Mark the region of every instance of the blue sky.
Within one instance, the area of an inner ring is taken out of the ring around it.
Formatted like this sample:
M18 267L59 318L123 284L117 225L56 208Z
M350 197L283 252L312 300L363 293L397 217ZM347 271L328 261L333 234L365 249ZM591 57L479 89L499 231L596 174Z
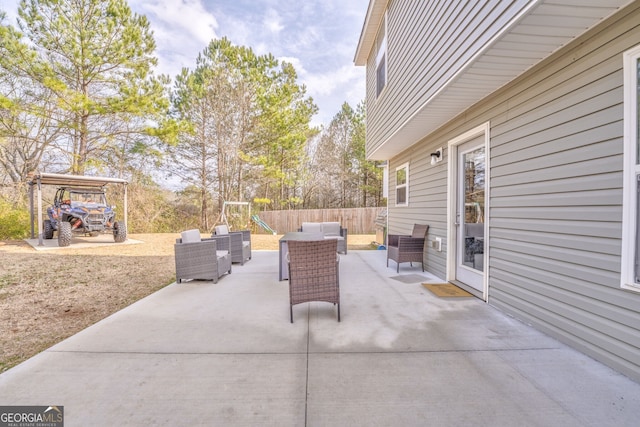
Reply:
M354 67L353 60L369 0L321 0L317 1L259 0L129 0L129 4L134 12L145 15L150 21L157 45L156 55L159 59L158 72L175 76L184 67L193 68L197 56L213 38L228 37L234 44L251 47L258 54L272 53L275 57L292 63L298 73L299 82L306 85L308 95L312 96L320 111L313 119L313 125L327 124L345 101L355 107L365 96L365 67ZM8 22L15 26L18 0L1 0L0 9L8 13Z

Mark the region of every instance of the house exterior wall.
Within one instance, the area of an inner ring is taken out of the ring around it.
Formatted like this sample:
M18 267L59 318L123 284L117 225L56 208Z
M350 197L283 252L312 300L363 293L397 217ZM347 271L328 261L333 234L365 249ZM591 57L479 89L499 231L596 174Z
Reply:
M409 149L390 160L389 233L409 232L414 222L430 224L428 240L447 236L447 149L444 162L429 165L429 153L473 127L489 121L491 127L488 261L489 303L563 341L635 379L640 381L640 293L622 290L620 286L620 267L622 224L623 148L623 52L640 44L640 6L637 2L590 31L487 98L473 106ZM395 168L406 162L410 163L409 206L394 207ZM446 277L447 247L436 253L428 243L425 258L425 268L442 278ZM400 120L393 118L383 121L374 132L374 144ZM411 79L426 78L406 75L402 86L407 95L418 86ZM395 115L390 102L374 113ZM395 56L393 36L389 30L389 61ZM406 31L430 32L428 28L409 27ZM390 7L400 8L406 2L392 1ZM398 17L392 26L402 27Z
M367 151L372 152L390 136L394 130L414 114L426 101L440 90L470 59L486 42L494 36L528 4L529 0L489 0L476 2L441 0L419 3L425 7L417 7L414 0L391 0L387 7L387 85L381 95L376 98L376 54L370 55L367 64L367 87L366 102L368 121L372 125L367 127Z

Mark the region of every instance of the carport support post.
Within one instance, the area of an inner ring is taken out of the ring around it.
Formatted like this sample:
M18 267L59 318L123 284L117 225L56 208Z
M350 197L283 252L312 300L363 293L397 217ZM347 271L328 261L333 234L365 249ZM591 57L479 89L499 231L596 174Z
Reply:
M33 195L34 197L33 188L33 182L29 182L29 198L30 220L30 238L33 239L35 238L34 227L34 206Z
M124 188L124 221L125 225L127 228L127 233L128 231L128 223L127 225L128 219L128 206L127 199L128 201L127 192L127 183L125 183L123 184Z
M42 216L42 200L41 183L41 179L38 175L37 184L37 201L38 223L38 246L44 246L43 240L42 223L43 223Z

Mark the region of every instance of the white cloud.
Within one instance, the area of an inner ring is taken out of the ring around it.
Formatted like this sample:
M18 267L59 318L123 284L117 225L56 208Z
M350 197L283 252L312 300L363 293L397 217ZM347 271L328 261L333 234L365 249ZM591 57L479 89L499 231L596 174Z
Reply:
M200 0L156 0L152 2L141 0L130 0L130 4L133 9L147 16L149 19L154 21L154 29L163 36L163 41L171 43L171 40L188 38L192 38L201 43L207 43L217 35L215 31L218 27L217 21L213 15L205 9Z
M263 24L267 31L273 34L277 34L281 32L284 28L281 22L281 18L276 10L272 9L268 9L263 21Z
M12 25L16 25L17 12L19 0L3 0L0 4L0 11L6 12L7 18L5 22Z
M308 73L300 79L306 86L308 94L313 97L315 102L319 107L318 117L313 120L313 125L324 124L328 124L331 119L339 112L342 104L347 101L354 109L358 103L364 99L365 87L365 80L364 69L354 67L354 66L345 65L337 70L332 70L325 73Z
M312 93L325 96L336 92L338 88L342 87L356 78L361 77L358 69L352 66L344 65L340 69L334 70L324 73L311 74L305 78L307 86L312 89Z
M130 0L129 4L134 11L147 17L154 32L159 58L159 72L173 76L179 73L183 67L193 68L197 56L209 43L213 39L217 38L216 31L218 24L214 15L207 11L200 0L158 0L151 2L140 0Z

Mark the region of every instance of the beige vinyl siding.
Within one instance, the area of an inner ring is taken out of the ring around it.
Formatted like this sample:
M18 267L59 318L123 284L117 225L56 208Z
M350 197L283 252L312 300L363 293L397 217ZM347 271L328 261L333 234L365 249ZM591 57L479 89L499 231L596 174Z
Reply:
M622 52L640 42L640 13L627 11L627 16L596 29L545 64L538 67L510 91L508 115L492 127L491 156L490 303L532 324L633 377L640 378L640 295L620 290L620 272L622 203L623 107Z
M430 166L430 153L437 148L418 145L394 159L389 169L394 171L397 166L409 162L409 205L402 207L395 207L394 203L389 202L389 209L392 218L389 229L389 233L396 234L410 234L415 223L429 224L430 228L427 235L427 241L425 245L425 269L440 277L445 277L446 256L445 245L443 240L443 252L438 252L432 249L432 243L436 237L445 237L447 225L446 215L447 197L446 168L439 165L446 165L446 158L435 167ZM395 188L395 176L390 175L390 188Z
M620 289L620 265L622 222L623 93L622 52L640 43L640 3L636 3L590 31L487 98L468 109L412 148L390 161L391 168L407 160L411 153L420 153L420 160L412 162L412 180L409 211L389 210L390 229L408 230L413 222L430 222L429 239L446 236L446 161L434 166L429 165L428 152L487 120L491 126L490 156L489 263L489 303L525 321L635 379L640 381L640 294ZM446 252L434 253L429 247L425 262L429 271L445 279Z
M387 17L387 86L379 98L375 95L375 52L371 52L367 65L367 151L372 152L391 135L395 129L411 116L453 76L469 59L529 2L524 0L511 1L493 0L478 2L454 2L443 0L424 2L425 7L416 7L416 2L409 0L393 0L389 2Z

